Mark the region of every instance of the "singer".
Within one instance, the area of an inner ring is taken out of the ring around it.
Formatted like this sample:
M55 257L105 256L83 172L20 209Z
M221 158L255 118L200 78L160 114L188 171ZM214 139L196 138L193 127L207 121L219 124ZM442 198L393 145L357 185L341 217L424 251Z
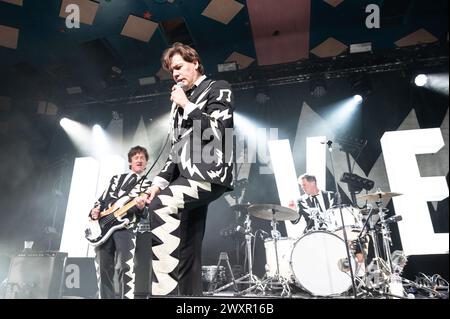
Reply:
M227 145L232 147L232 143L226 143L226 137L233 127L233 96L230 85L225 81L215 81L207 78L204 74L204 68L196 50L182 43L175 43L163 53L161 60L163 67L171 73L176 84L172 87L170 98L174 114L172 123L173 129L171 148L168 158L162 170L154 179L151 187L147 190L149 210L152 214L151 222L154 241L152 246L153 254L153 271L152 294L157 295L202 295L201 266L201 251L208 207L210 203L220 197L223 193L232 189L232 152Z

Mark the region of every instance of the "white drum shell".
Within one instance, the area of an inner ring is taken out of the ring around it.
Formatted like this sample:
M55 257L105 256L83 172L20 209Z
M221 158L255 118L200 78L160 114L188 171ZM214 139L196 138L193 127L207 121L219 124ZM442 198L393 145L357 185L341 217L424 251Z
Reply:
M347 260L347 251L343 240L337 235L324 231L313 231L299 238L294 244L290 259L290 263L291 273L294 279L296 285L315 296L326 296L342 294L351 288L351 278ZM355 260L351 250L350 252L353 268L355 271Z

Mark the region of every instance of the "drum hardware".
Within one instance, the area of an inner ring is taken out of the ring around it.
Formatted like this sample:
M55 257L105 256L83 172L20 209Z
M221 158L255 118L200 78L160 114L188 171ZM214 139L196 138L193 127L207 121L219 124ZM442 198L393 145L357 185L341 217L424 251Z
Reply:
M310 219L314 224L314 225L311 230L327 230L327 225L331 223L327 220L323 213L317 208L308 208L307 211L308 214ZM308 229L309 225L308 225L305 230Z
M278 220L294 220L298 218L299 214L293 210L282 206L270 204L260 204L258 205L251 205L248 209L248 219L250 215L259 218L271 221L272 230L271 231L271 240L273 240L274 246L276 270L274 274L266 273L265 279L261 280L255 277L254 278L256 279L250 287L238 293L238 295L244 295L255 290L259 290L265 295L268 289L275 289L281 286L282 289L281 296L290 296L291 294L287 278L280 276L280 270L278 246L278 241L280 240L281 236L277 228ZM251 267L249 268L249 275L251 279L253 276ZM249 266L252 264L249 261ZM248 248L249 252L250 254L250 248Z
M244 224L245 230L244 230L246 246L246 251L248 263L248 273L241 277L237 279L235 279L226 253L221 253L219 258L218 267L222 260L225 260L232 277L232 282L218 288L213 291L210 291L206 294L213 294L224 290L233 285L236 296L237 295L242 295L250 291L257 289L263 291L263 287L260 280L253 273L253 262L251 244L252 246L252 237L254 237L251 231L251 225L250 214L247 213L246 218ZM239 292L237 284L248 284L249 288L243 291ZM250 205L244 205L247 207Z
M369 226L369 234L372 240L375 256L367 268L366 281L366 287L370 289L375 289L378 294L398 298L405 298L398 294L403 294L401 284L401 277L399 277L397 261L407 258L400 258L396 255L391 255L390 247L392 244L391 233L388 225L402 220L402 216L398 215L389 218L385 218L388 210L383 207L383 200L389 201L391 198L402 195L401 193L387 192L382 192L379 188L375 193L362 195L358 196L359 199L364 199L370 201L375 202L377 209L368 204L369 210L369 214L359 236L362 236L368 224ZM372 216L377 211L379 218L378 222L373 221ZM381 233L381 248L378 242L378 233ZM385 259L380 258L382 253ZM381 225L377 230L377 224Z
M235 292L238 291L237 281L234 276L232 268L230 264L228 254L225 252L221 252L219 256L219 259L217 265L216 270L212 279L209 286L208 292L204 293L206 295L212 295L219 292L224 290L231 286L233 286ZM216 289L217 283L217 278L220 274L219 273L220 268L223 261L225 262L227 268L230 273L231 278L231 282L220 287Z

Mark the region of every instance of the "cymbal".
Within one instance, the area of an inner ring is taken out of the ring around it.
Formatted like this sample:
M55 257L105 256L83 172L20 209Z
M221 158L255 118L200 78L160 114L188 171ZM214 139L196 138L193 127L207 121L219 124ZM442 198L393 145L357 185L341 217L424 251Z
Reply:
M283 220L294 220L298 218L299 214L295 211L289 208L283 206L272 204L253 204L248 209L249 214L256 217L267 220L272 220L273 218L278 221Z
M362 195L357 196L357 199L359 199L376 202L376 201L385 200L389 200L393 197L403 195L402 193L388 192L383 192L379 191L374 193Z

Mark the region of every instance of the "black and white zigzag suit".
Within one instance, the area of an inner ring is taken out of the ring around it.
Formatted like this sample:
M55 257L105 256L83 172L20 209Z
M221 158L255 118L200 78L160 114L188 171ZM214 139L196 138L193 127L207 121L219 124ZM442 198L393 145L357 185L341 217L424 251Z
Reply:
M226 191L231 189L232 179L232 137L225 139L226 133L232 134L233 122L233 96L228 82L205 79L200 82L191 95L187 94L191 105L190 112L183 113L188 109L177 108L174 118L174 131L171 150L166 163L159 175L154 179L153 184L159 186L162 190L150 204L150 212L154 211L152 215L153 249L153 273L152 294L157 295L177 294L182 295L202 295L201 266L201 251L208 205Z
M117 230L100 246L95 247L96 256L95 259L99 289L99 297L103 299L115 299L114 273L117 271L119 285L119 297L123 299L130 299L134 298L134 275L133 270L136 240L135 227L141 213L139 209L133 207L128 212L127 217L131 217L131 221L125 228ZM137 197L149 187L151 182L145 179L141 185L141 179L138 175L131 172L127 174L116 175L111 178L109 186L103 193L94 205L94 207L100 207L101 211L107 208L109 205L126 196L130 198Z
M299 222L302 217L305 219L307 226L306 224L305 232L311 229L315 226L312 218L311 220L308 210L312 208L316 208L317 209L324 214L328 209L334 205L334 199L335 195L333 192L325 191L321 191L318 195L314 196L310 196L307 194L303 194L300 198L297 203L299 210L299 218L293 222L294 224ZM316 197L321 197L320 199L318 198L318 202L314 201Z

